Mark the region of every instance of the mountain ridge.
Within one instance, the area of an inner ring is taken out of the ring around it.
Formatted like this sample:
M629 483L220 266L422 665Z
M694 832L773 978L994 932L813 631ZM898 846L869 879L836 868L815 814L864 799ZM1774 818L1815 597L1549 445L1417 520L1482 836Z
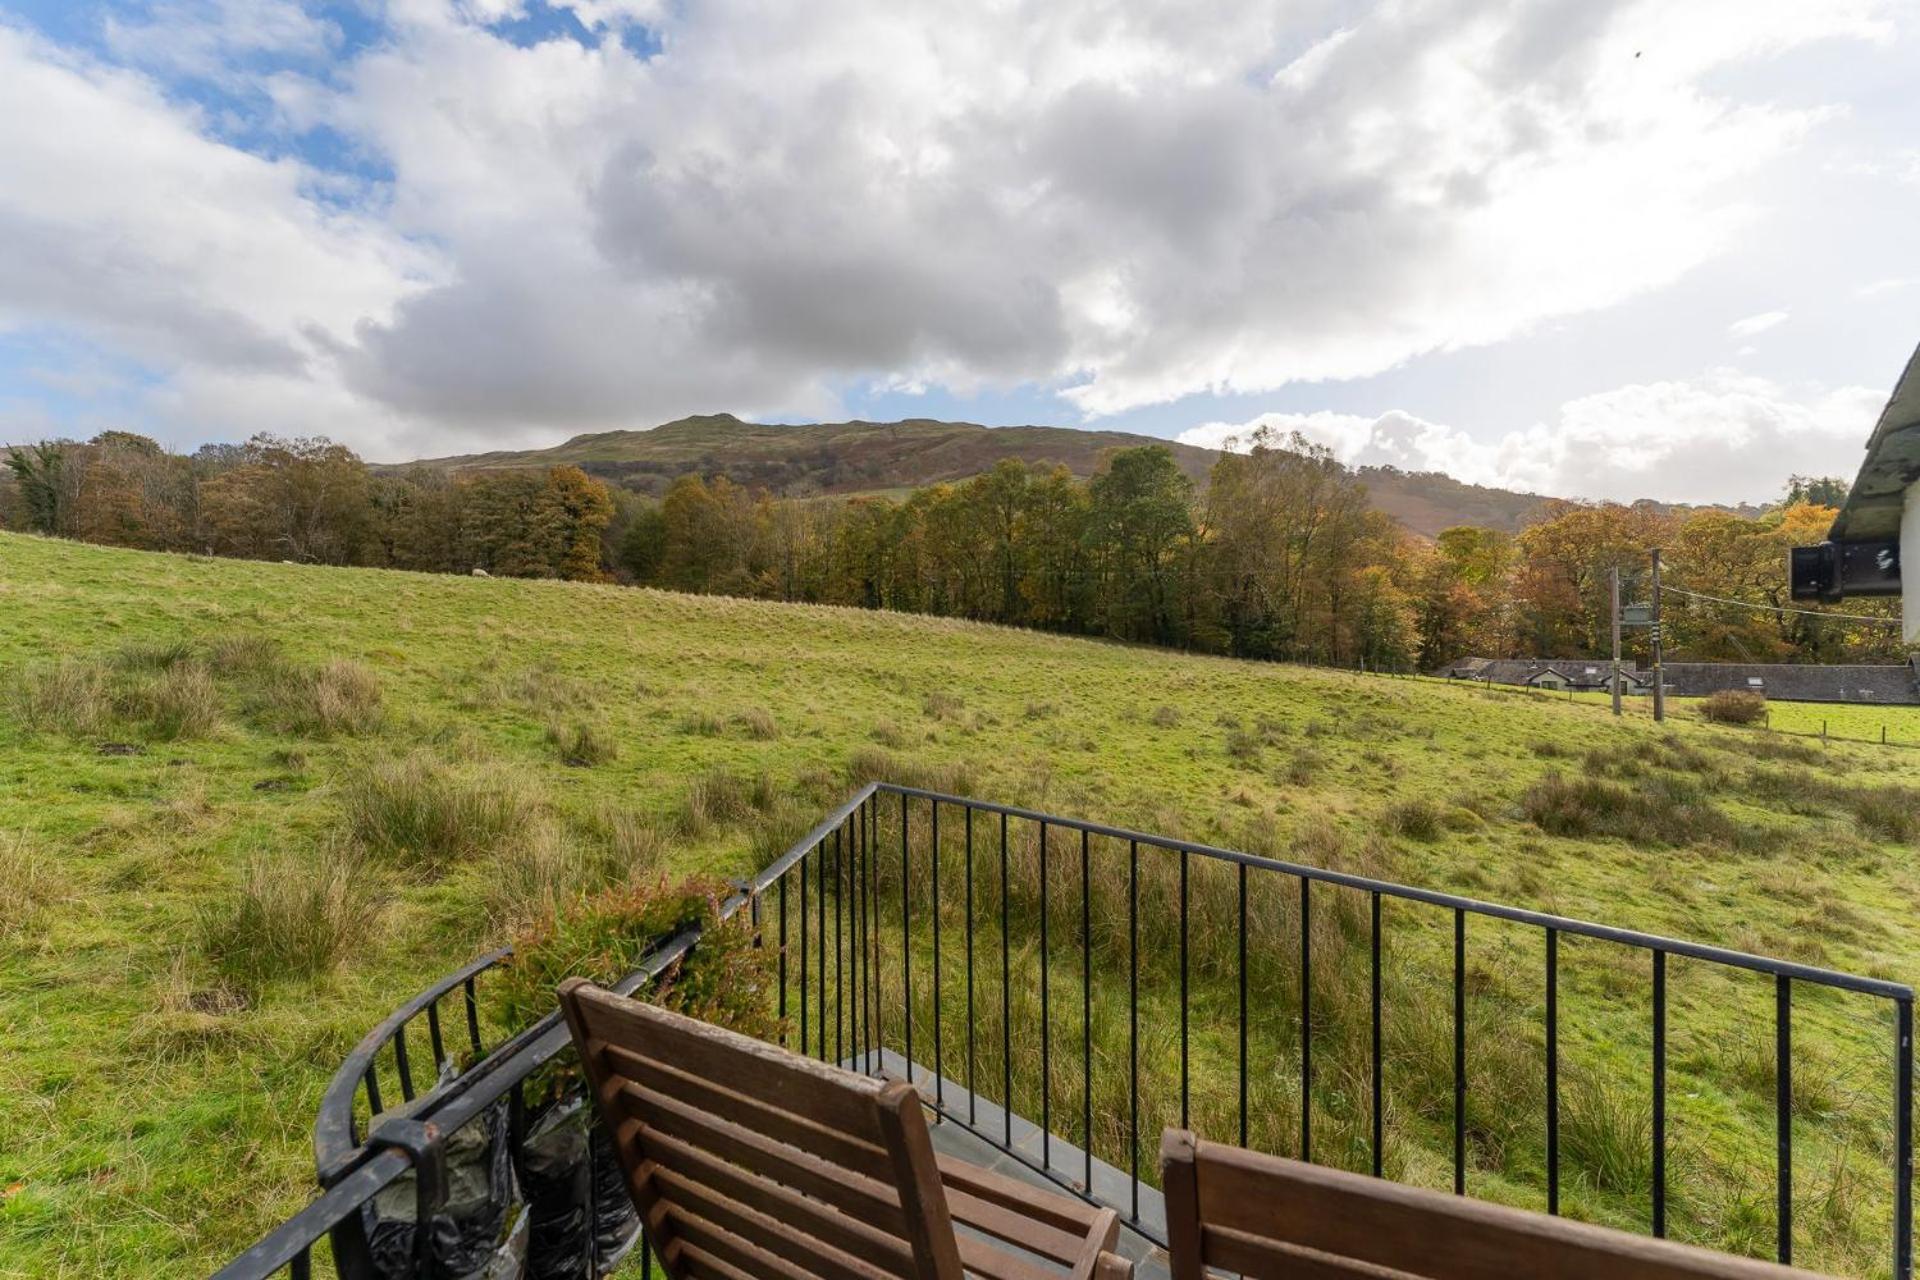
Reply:
M1185 473L1201 484L1220 455L1218 450L1130 432L1041 425L996 426L922 418L803 424L756 423L723 413L692 415L649 428L583 433L544 449L495 451L417 460L398 467L436 466L458 471L573 464L598 477L656 496L684 473L723 474L736 483L788 497L869 495L966 480L1008 457L1039 465L1063 465L1079 477L1094 475L1109 451L1154 444L1168 448ZM1372 505L1414 532L1430 538L1453 525L1474 524L1515 532L1552 497L1467 483L1439 472L1408 472L1389 467L1358 467Z

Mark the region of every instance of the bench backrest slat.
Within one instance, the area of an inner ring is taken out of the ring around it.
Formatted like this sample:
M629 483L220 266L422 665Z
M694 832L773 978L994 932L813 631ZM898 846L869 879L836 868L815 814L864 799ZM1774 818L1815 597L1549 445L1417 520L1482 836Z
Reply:
M589 1084L662 1264L674 1280L739 1276L818 1277L822 1280L888 1280L892 1277L962 1280L959 1250L919 1098L907 1084L868 1079L651 1005L635 1002L576 979L561 985L560 996Z
M1497 1280L1520 1275L1552 1275L1558 1280L1817 1280L1813 1273L1754 1260L1201 1141L1184 1130L1168 1130L1163 1138L1162 1165L1173 1280L1200 1280L1209 1267L1255 1276L1412 1277L1422 1280Z

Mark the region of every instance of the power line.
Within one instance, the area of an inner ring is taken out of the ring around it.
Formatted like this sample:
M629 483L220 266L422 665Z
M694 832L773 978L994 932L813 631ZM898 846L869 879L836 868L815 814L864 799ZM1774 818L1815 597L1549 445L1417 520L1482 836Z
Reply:
M1744 601L1719 597L1675 587L1668 586L1664 589L1670 593L1720 604L1768 612L1789 613L1826 619L1864 622L1896 626L1900 625L1900 619L1870 615L1862 615L1803 609L1760 602Z

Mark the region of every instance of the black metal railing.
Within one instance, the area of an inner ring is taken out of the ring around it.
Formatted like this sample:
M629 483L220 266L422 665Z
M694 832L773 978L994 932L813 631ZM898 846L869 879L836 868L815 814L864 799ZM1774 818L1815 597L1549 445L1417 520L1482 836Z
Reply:
M1622 949L1643 956L1646 969L1606 968L1610 989L1644 986L1648 997L1641 1093L1648 1108L1645 1231L1667 1235L1672 1146L1667 1066L1678 992L1731 1001L1706 975L1756 975L1770 987L1773 1254L1790 1261L1795 1245L1795 998L1868 1001L1866 1009L1811 1009L1866 1036L1881 1021L1886 1168L1875 1195L1887 1206L1893 1276L1911 1277L1912 991L1905 985L1396 884L1383 879L882 782L866 785L723 905L723 917L746 908L762 943L777 948L778 1003L790 1048L861 1070L910 1072L940 1119L1080 1196L1118 1209L1131 1229L1160 1243L1148 1160L1166 1123L1288 1154L1393 1174L1396 1127L1389 1075L1421 1069L1434 1086L1412 1123L1439 1132L1456 1193L1474 1192L1481 1115L1499 1100L1473 1082L1491 1054L1533 1033L1503 1022L1476 1032L1475 1013L1518 968L1508 962L1491 978L1469 962L1478 946L1512 960L1514 930L1540 938L1537 1129L1543 1145L1543 1208L1562 1213L1568 1000L1593 1002L1577 983L1563 990L1568 946ZM220 1273L235 1280L307 1272L314 1245L331 1235L336 1269L351 1280L373 1275L357 1236L366 1204L413 1172L418 1213L430 1212L431 1160L445 1137L494 1108L567 1044L557 1012L498 1045L482 1047L474 992L501 955L479 958L396 1011L349 1055L328 1092L315 1136L324 1194ZM1441 1009L1448 1019L1421 1056L1390 1051L1397 1027ZM637 989L699 942L693 929L664 940L622 988ZM464 1009L471 1064L449 1063L440 1006L456 999ZM427 1088L409 1080L407 1062L423 1022L437 1077ZM1618 1032L1625 999L1614 998L1601 1021ZM382 1074L403 1096L383 1112ZM425 1250L413 1274L434 1274ZM364 1137L357 1114L380 1118Z
M1772 1255L1787 1262L1795 1256L1795 998L1868 1002L1818 1009L1821 1021L1879 1041L1872 1115L1886 1154L1872 1197L1886 1208L1892 1275L1911 1276L1912 990L1905 985L1087 821L884 783L861 794L840 823L753 892L781 945L781 1012L793 1018L800 1050L868 1070L913 1071L935 1113L1073 1192L1119 1210L1134 1230L1163 1243L1140 1207L1161 1119L1305 1159L1321 1158L1314 1122L1329 1111L1318 1090L1315 1043L1344 1021L1365 1064L1340 1084L1366 1090L1354 1138L1326 1157L1387 1174L1391 1010L1386 1000L1388 917L1396 930L1425 934L1402 966L1438 971L1432 992L1451 1014L1444 1054L1451 1103L1442 1134L1455 1193L1473 1192L1476 1070L1497 1044L1472 1042L1476 932L1512 959L1515 929L1539 939L1538 1027L1498 1026L1500 1040L1537 1035L1542 1209L1561 1214L1566 1193L1567 946L1595 944L1643 963L1600 970L1613 995L1596 1020L1620 1034L1624 987L1645 993L1638 1095L1646 1105L1644 1231L1669 1234L1673 1104L1667 1086L1678 974L1705 1007L1737 1003L1734 981L1753 974L1767 989L1772 1087L1762 1131L1745 1135L1772 1155ZM1143 1083L1142 1044L1177 1055L1177 1103ZM1174 954L1151 955L1141 939L1143 890L1160 879L1152 929ZM1272 1121L1277 1077L1285 1073L1298 1109L1285 1142ZM1268 1005L1287 1004L1295 1043L1276 1054ZM1015 1116L1037 1117L1037 1151L1014 1142ZM1358 937L1330 958L1323 915ZM1095 1177L1097 1164L1119 1170L1120 1189ZM1162 998L1151 1002L1142 988L1146 970ZM1265 1019L1259 1055L1249 1029ZM1054 1155L1077 1139L1064 1169Z

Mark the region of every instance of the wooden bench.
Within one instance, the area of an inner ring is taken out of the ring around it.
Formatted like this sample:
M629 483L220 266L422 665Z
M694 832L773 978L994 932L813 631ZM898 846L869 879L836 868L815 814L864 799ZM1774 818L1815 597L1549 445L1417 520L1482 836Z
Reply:
M934 1153L918 1093L904 1082L873 1080L570 978L558 993L593 1095L657 1254L672 1280L770 1278L781 1280L878 1280L889 1277L959 1280L965 1274L1000 1280L1125 1280L1132 1264L1109 1252L1118 1235L1117 1214Z
M1368 1277L1377 1280L1511 1280L1521 1277L1594 1280L1818 1280L1810 1272L1260 1154L1196 1139L1189 1131L1168 1129L1163 1136L1161 1160L1173 1280L1201 1280L1208 1269L1292 1280Z

